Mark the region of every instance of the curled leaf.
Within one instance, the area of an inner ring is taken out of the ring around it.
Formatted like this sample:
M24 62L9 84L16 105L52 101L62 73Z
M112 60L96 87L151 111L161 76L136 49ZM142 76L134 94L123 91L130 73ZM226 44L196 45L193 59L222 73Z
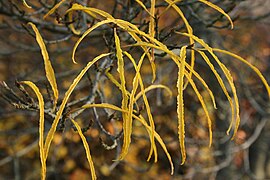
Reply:
M66 13L70 13L72 11L78 10L86 12L86 13L95 18L97 18L96 14L97 15L99 15L105 18L110 19L114 19L110 14L106 12L99 9L87 7L81 5L76 3L74 3L71 8L66 11Z
M113 22L115 20L106 20L99 22L94 25L86 31L84 33L79 39L76 43L73 48L72 55L72 57L73 63L77 64L77 63L75 59L75 54L78 47L81 42L87 35L100 26L107 23Z
M31 9L32 7L27 4L26 0L21 0L23 1L23 5L28 8Z
M172 92L169 87L166 86L161 84L154 84L156 85L151 85L146 88L145 87L144 93L146 93L154 89L158 89L158 88L166 90L169 94L170 97L172 97ZM142 95L142 91L141 91L136 95L135 100L136 102Z
M73 12L72 11L67 14L69 22L73 22L68 25L68 26L72 32L76 35L80 35L81 33L81 31L80 30L76 30L74 26L73 17Z

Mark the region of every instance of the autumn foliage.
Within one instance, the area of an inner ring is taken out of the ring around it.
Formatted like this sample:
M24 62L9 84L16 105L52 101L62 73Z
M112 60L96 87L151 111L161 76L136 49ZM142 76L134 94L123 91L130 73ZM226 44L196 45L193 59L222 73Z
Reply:
M181 169L183 164L189 164L189 153L192 157L192 148L188 149L186 145L186 136L204 140L208 137L207 143L201 147L200 152L209 152L215 142L214 131L218 120L214 115L225 113L220 104L228 104L230 111L227 116L228 122L226 132L229 138L233 140L237 137L240 124L240 105L238 89L235 82L236 77L224 60L224 57L233 59L232 63L240 63L249 68L264 87L264 93L270 97L270 87L262 72L252 63L233 52L208 43L204 39L202 34L196 34L198 27L193 25L186 9L202 6L210 16L213 12L219 13L219 17L216 21L226 24L224 28L234 29L233 20L226 10L211 1L201 0L188 4L184 1L175 1L169 0L159 1L153 0L145 1L139 0L123 2L108 2L108 7L102 7L95 1L89 3L61 0L49 6L40 2L23 1L15 6L28 14L38 12L37 7L41 8L38 22L26 15L22 15L25 38L34 37L43 60L42 69L38 69L43 85L29 77L18 79L19 96L3 81L3 98L19 109L39 112L38 131L39 158L41 166L40 171L40 178L45 180L51 170L48 166L51 162L50 157L55 148L59 148L59 154L64 153L63 158L68 159L62 169L73 169L75 161L68 157L77 150L66 153L67 149L61 142L64 136L78 147L75 138L80 138L85 151L75 152L84 155L89 167L84 166L91 175L92 180L102 176L109 177L115 167L121 162L125 163L129 161L137 163L136 156L140 156L140 150L145 155L147 150L145 160L149 163L164 164L164 153L171 169L165 174L173 174ZM110 155L106 162L113 162L111 166L102 163L102 155L95 156L92 152L99 155L99 148L103 149L100 153L115 151L115 156ZM68 71L73 69L77 71L66 76L61 71ZM40 61L39 55L35 54L31 61ZM49 41L48 39L62 36L59 40ZM198 116L193 114L192 108L197 109ZM10 98L7 93L12 93L16 100ZM214 27L216 22L212 22L207 25ZM197 126L202 126L196 131L191 130ZM131 14L121 14L121 11L126 12ZM172 21L178 22L167 26ZM167 23L164 17L170 18ZM64 48L57 53L59 47ZM136 149L133 145L142 147ZM174 146L177 138L178 145ZM204 70L208 68L206 76ZM196 116L199 120L192 120ZM176 161L175 156L181 159ZM201 63L205 65L200 69ZM88 125L83 127L87 121Z

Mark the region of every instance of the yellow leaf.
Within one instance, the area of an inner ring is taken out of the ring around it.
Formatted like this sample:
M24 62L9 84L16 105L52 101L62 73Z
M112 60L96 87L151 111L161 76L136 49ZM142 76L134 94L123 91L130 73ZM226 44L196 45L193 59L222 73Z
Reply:
M177 65L179 64L179 60L181 61L180 57L176 55L171 51L164 45L156 40L155 39L155 43L159 45L158 46L150 43L142 42L131 45L132 46L143 46L152 47L156 49L161 50L167 53L171 58ZM209 88L208 86L201 76L193 69L191 67L187 62L185 65L190 72L191 70L194 75L202 84L206 89L208 92L212 100L214 106L216 109L216 105L214 96L212 92ZM188 76L188 72L185 72L186 79L187 77L188 79L188 81L194 81L189 77L186 76Z
M145 88L144 92L146 93L154 89L161 88L167 91L168 92L170 97L172 97L172 92L169 87L166 86L161 84L154 84L156 85L151 85L146 88ZM142 95L142 91L141 91L136 95L135 100L136 102Z
M163 150L165 153L169 161L171 168L171 175L173 175L174 171L174 165L173 165L171 157L167 149L165 144L162 139L156 131L153 132L155 138L156 138L159 143L163 149ZM142 116L140 114L140 117L134 116L133 117L137 120L141 122L146 128L149 134L151 134L152 130L152 129L146 122Z
M179 68L177 82L178 95L177 98L177 106L178 124L178 134L179 138L180 146L182 157L182 163L183 165L186 159L185 144L185 131L184 112L184 97L183 97L184 85L183 81L184 81L185 68L186 50L186 46L183 46L180 51L181 64L180 64L178 68Z
M235 122L235 126L234 133L232 137L232 139L235 137L238 127L240 123L239 107L239 103L237 95L235 86L230 72L227 68L219 59L213 52L213 49L201 39L193 35L191 36L192 35L185 33L181 33L177 32L175 33L181 34L185 36L191 37L197 42L203 46L211 55L220 67L228 81L232 91L234 98L234 104L236 105L233 105L233 103L231 99L227 97L231 107L232 117L232 119L229 127L227 131L227 135L231 129L233 124L233 122ZM236 109L236 113L234 109L234 107ZM235 121L232 120L236 119L235 120ZM236 114L236 118L235 116Z
M87 7L85 7L79 4L75 3L74 3L71 8L66 11L66 13L68 13L72 11L78 10L83 11L87 13L91 16L95 18L97 18L96 14L97 14L104 17L108 19L114 19L110 14L106 12L99 9Z
M28 85L35 93L38 98L40 114L39 132L39 148L40 154L41 166L41 179L44 180L45 180L46 176L46 161L44 149L44 102L43 97L38 88L35 84L30 81L22 81L22 83Z
M99 60L111 54L109 53L105 53L107 54L102 54L98 56L88 63L75 79L73 81L69 88L65 94L65 95L60 106L55 118L51 127L46 138L45 143L44 150L45 148L45 158L49 157L48 156L50 145L54 136L57 126L58 123L61 117L67 102L71 94L83 76L88 70L91 66Z
M30 22L27 24L31 25L31 26L34 31L36 35L36 40L38 43L40 47L41 51L44 61L46 76L52 88L54 96L54 105L53 109L55 109L57 103L58 97L58 91L57 84L54 71L50 61L49 58L49 56L44 42L42 37L39 32L37 28L33 23Z
M155 8L156 0L151 0L150 14L151 12L149 27L149 35L154 38L155 38ZM153 74L152 84L155 81L156 77L156 67L154 62L155 58L154 53L154 48L152 48L151 55L151 57L150 62Z
M81 107L84 108L91 108L95 107L100 108L107 108L118 111L127 113L128 111L111 104L104 103L100 104L87 104ZM166 146L162 139L155 130L154 133L153 131L154 136L160 144L164 151L170 163L171 167L171 174L173 174L174 170L174 168L171 157L168 151L167 150ZM152 129L146 122L142 116L138 117L133 114L133 118L141 122L147 129L147 132L148 130L150 135L152 133Z
M31 9L32 7L27 4L26 0L21 0L23 1L23 5L28 8Z
M204 101L193 80L194 79L191 79L188 73L188 72L185 71L185 75L192 87L201 104L206 115L208 121L209 131L209 146L211 145L212 141L212 137L211 120L207 109ZM163 45L158 42L155 42L161 46L157 46L150 43L137 43L131 46L144 46L153 47L157 49L161 50L167 53L178 66L180 66L179 62L180 63L182 61L180 57L175 55L172 51L168 50L166 46ZM200 75L190 67L190 65L186 63L185 65L194 75L202 84L205 87L209 94L212 100L214 106L216 109L216 105L214 96L212 92L209 88L208 86ZM184 61L183 63L185 63Z
M57 8L60 8L58 7L66 1L67 0L61 0L61 1L57 3L54 7L43 16L43 19L45 19L49 16L54 13Z
M264 77L258 68L257 68L246 60L239 56L233 53L228 51L215 48L213 48L213 51L219 52L225 54L229 55L235 58L249 66L259 77L263 83L268 93L269 99L270 97L270 89L269 85Z
M114 105L106 103L103 103L99 104L86 104L81 107L82 108L84 109L96 107L97 108L106 108L122 112L128 113L128 110L124 110Z
M83 143L83 145L85 149L86 154L88 161L91 173L92 179L94 179L92 180L97 179L95 172L95 170L93 162L91 157L90 150L88 143L85 137L82 132L81 128L78 124L77 122L72 119L70 119L76 128L78 132L78 133L80 136Z
M77 64L75 58L75 54L78 47L81 42L87 35L100 26L104 24L113 22L115 20L104 20L102 21L97 23L90 28L86 31L84 33L79 39L76 43L73 48L72 57L73 63Z
M117 63L118 67L117 70L119 74L120 78L121 85L122 99L122 103L121 108L125 110L128 110L128 97L126 87L125 77L124 70L124 61L121 47L120 42L120 40L116 32L116 28L114 31L115 42L116 50ZM120 161L121 160L125 157L128 152L129 146L131 142L132 124L132 119L131 115L129 118L129 114L125 113L122 113L123 121L123 129L124 139L123 144L122 151L119 157Z
M216 10L222 14L228 19L231 24L231 28L232 30L234 26L232 21L229 15L225 12L223 12L225 11L216 5L206 0L198 0L201 2L211 7Z
M136 0L137 4L138 3L150 16L151 14L144 4L139 0Z
M176 5L174 4L180 1L164 0L170 5L167 7L172 7L179 15L183 21L186 27L188 34L193 35L193 30L185 16L180 8ZM190 78L192 78L192 69L193 70L195 63L195 54L194 50L191 50L191 67L190 74ZM189 38L190 43L191 45L194 44L194 40L191 38ZM187 86L189 81L187 81L184 86L184 90Z
M73 12L69 12L67 15L68 17L68 21L71 22L73 22L68 25L68 26L72 32L76 35L80 35L81 33L81 31L80 30L76 30L74 26L73 17Z
M150 132L154 132L155 129L154 122L150 107L148 100L146 96L144 87L142 79L140 73L140 69L143 62L144 56L145 58L146 53L144 53L141 57L139 61L138 66L137 66L135 61L131 55L127 52L124 52L126 56L130 59L133 64L134 67L136 71L136 73L135 77L137 77L136 81L139 82L141 88L141 92L143 97L143 99L147 113L149 119L150 125L152 131ZM150 137L151 147L149 155L147 161L149 161L151 157L153 152L154 152L154 156L155 158L154 162L157 162L157 153L156 146L154 140L154 133L150 133L151 136ZM133 89L134 94L135 93L137 89L137 86L136 89ZM132 101L135 100L134 97L132 97ZM135 103L137 101L134 101L134 102Z
M218 81L224 93L231 105L232 105L232 101L230 96L222 79L220 76L217 72L214 66L210 61L208 57L206 56L204 52L200 51L198 51L203 58L214 74Z

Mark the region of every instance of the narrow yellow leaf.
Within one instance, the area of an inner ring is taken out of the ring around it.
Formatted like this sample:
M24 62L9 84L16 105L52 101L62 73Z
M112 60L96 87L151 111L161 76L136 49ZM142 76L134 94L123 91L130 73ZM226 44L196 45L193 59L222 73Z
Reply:
M213 72L219 83L224 93L231 105L233 104L232 100L229 94L223 81L219 74L217 72L214 66L210 61L209 59L204 52L200 51L198 51L205 61L210 68L212 72Z
M151 0L150 14L151 12L149 27L149 35L154 38L155 38L155 8L156 0ZM154 48L152 48L151 53L151 57L150 62L153 74L152 83L155 81L156 77L156 66L154 62L155 58L154 53Z
M220 67L229 83L230 86L233 94L234 99L234 103L227 97L231 107L232 117L232 119L229 127L227 131L227 133L228 135L230 130L231 130L233 122L235 122L235 126L234 133L232 137L232 139L235 137L238 127L240 123L240 118L239 103L237 95L236 90L231 73L230 72L227 68L219 59L213 52L213 49L206 43L201 39L196 36L185 33L181 33L177 32L176 33L186 36L191 37L197 42L203 46L211 55ZM235 121L232 120L236 119L235 120Z
M67 15L68 17L68 21L71 22L73 22L68 25L68 26L72 32L76 35L80 35L81 33L81 31L80 30L76 30L74 26L73 17L73 12L69 12Z
M26 0L21 0L23 1L23 5L28 8L31 9L32 7L27 4Z
M214 4L209 1L205 0L198 0L201 2L207 5L216 10L225 16L229 21L231 25L231 29L233 29L234 26L232 21L229 15L225 12L224 11L223 9L222 9L218 6Z
M118 67L117 70L119 74L121 85L122 99L122 103L121 108L125 110L128 110L128 97L125 83L126 85L124 70L124 61L121 47L120 42L120 40L116 32L116 28L114 31L115 42L116 50L117 63ZM125 157L128 152L129 147L131 142L132 124L132 117L128 115L130 115L131 114L123 113L122 112L123 122L123 131L124 137L122 151L119 157L120 161L121 160Z
M76 60L75 59L75 54L78 47L81 42L87 35L100 26L108 23L114 22L114 20L110 20L110 19L108 20L104 20L97 23L83 33L83 34L76 43L73 48L72 57L73 63L77 64Z
M94 64L99 60L111 54L109 53L105 53L107 54L102 54L96 57L85 66L79 74L73 81L69 88L65 94L65 95L60 106L55 118L51 127L46 138L45 143L44 150L45 148L45 158L49 157L48 156L50 145L54 136L57 126L58 123L61 117L67 102L71 94L83 76L93 64Z
M211 120L207 109L203 99L196 86L193 80L194 79L191 79L188 73L188 72L185 71L185 75L195 92L201 104L206 115L208 121L209 131L209 147L212 143L212 137ZM168 50L166 46L163 45L158 42L155 43L160 44L160 46L154 45L150 43L145 43L140 42L142 43L137 43L131 46L144 46L153 47L157 49L161 50L167 53L178 66L180 66L181 59L180 57L175 55L172 51ZM197 72L192 69L188 63L185 64L185 65L194 75L202 84L205 87L209 94L212 100L214 106L216 109L216 105L214 96L212 92L204 80Z
M105 73L109 80L117 87L121 90L121 85L109 71L109 69L105 71Z
M167 157L169 161L171 168L171 175L173 175L174 171L174 166L170 155L167 149L165 144L159 134L155 131L153 132L154 136L161 146ZM135 119L141 122L146 128L149 134L151 134L152 130L152 129L147 123L141 115L139 116L141 117L133 116L134 118Z
M61 5L62 4L67 0L61 0L61 1L57 3L54 7L43 16L43 19L45 19L49 16L54 13L56 9L58 9Z
M201 94L198 90L194 82L195 81L190 80L189 77L190 76L186 76L189 80L189 82L193 89L201 104L207 119L208 126L209 136L209 148L212 144L212 121L211 119L205 103L203 98Z
M85 149L86 154L88 161L91 173L92 178L93 180L97 179L95 172L95 170L94 166L90 152L90 149L87 141L85 137L82 132L81 128L77 122L72 119L70 119L76 128L78 132L79 136L80 136L83 143L83 145Z
M168 8L169 7L171 6L179 15L183 21L186 27L188 34L193 35L193 30L185 16L181 9L176 5L177 1L168 0L164 0L169 4ZM191 65L190 63L191 67L190 74L190 78L192 78L192 72L194 68L195 62L195 54L194 50L191 50ZM190 43L191 45L194 44L194 40L191 38L189 38ZM184 90L187 86L189 81L186 81L185 85L184 86Z
M87 7L80 5L81 4L74 3L71 8L66 11L66 13L68 13L72 11L78 10L86 12L86 13L95 18L97 18L96 14L97 14L105 18L110 19L114 19L113 16L106 12L99 9Z
M179 2L184 1L182 0L173 0L175 1L171 1L169 4L165 9L165 10L162 11L160 15L161 16L165 14L171 7L173 5ZM167 3L168 3L168 2L167 1Z
M105 103L101 103L103 104L87 104L81 107L84 108L91 108L95 107L100 108L107 108L118 111L122 112L127 113L128 111L111 104ZM173 174L174 170L174 168L171 157L167 149L165 144L162 139L156 131L153 132L154 136L160 144L164 151L170 163L171 167L171 174ZM147 132L148 130L150 135L152 133L152 129L147 123L142 116L138 117L133 114L133 118L141 122L147 129Z
M213 48L213 51L219 52L225 54L229 55L235 58L249 66L259 77L263 83L268 93L269 99L270 97L270 89L269 85L264 77L258 68L253 65L243 58L233 53L228 51L215 48Z
M152 130L151 132L154 132L155 128L153 117L152 115L150 106L148 100L146 96L144 87L142 79L140 73L140 69L143 62L144 56L145 58L146 53L144 53L141 57L139 61L138 66L137 66L135 61L131 55L128 52L124 52L126 56L130 59L133 64L134 67L136 71L136 75L138 78L139 83L141 88L141 91L146 110L149 120L150 126ZM156 146L154 140L154 133L151 133L150 139L151 145L150 152L147 160L149 161L151 157L153 152L154 152L154 158L155 156L154 162L157 162L157 153ZM136 102L135 100L134 103Z
M106 103L102 103L100 104L86 104L81 107L82 108L84 109L96 107L97 108L106 108L111 109L116 111L125 112L123 113L128 113L128 110L124 110L114 105Z
M185 144L185 131L184 112L184 99L183 94L184 88L183 90L184 82L183 84L184 79L185 69L186 49L187 46L183 46L180 51L181 64L179 66L177 82L178 95L177 96L177 106L178 124L178 134L180 146L182 157L182 162L181 164L183 165L186 159Z
M166 90L169 94L170 97L172 97L172 92L169 87L166 86L161 84L154 84L156 85L151 85L146 88L145 88L144 92L146 93L154 89L156 89L160 88ZM139 101L138 100L142 95L142 91L141 91L136 95L135 100L135 101Z
M181 61L180 57L176 55L171 51L164 45L161 43L157 41L154 43L158 44L158 46L150 43L142 42L131 45L132 46L143 46L152 47L156 49L161 50L167 53L176 64L179 64L179 60ZM187 62L185 65L187 69L193 73L195 77L199 80L206 89L208 92L212 100L214 107L216 108L215 98L212 92L209 88L208 86L202 77L193 69L191 67ZM188 81L193 81L189 76ZM186 71L185 73L186 79L188 74Z
M34 31L36 35L36 40L38 43L40 47L42 55L44 60L44 64L45 68L46 76L52 88L54 96L54 105L53 109L57 108L56 107L57 102L59 93L58 92L57 84L54 71L50 61L49 58L49 56L44 42L42 37L39 32L37 28L33 23L30 22L27 24L31 25L31 26Z
M143 3L139 0L134 0L149 14L150 16L151 14L150 12Z
M40 114L39 132L39 149L40 153L41 167L41 179L44 180L45 180L46 176L46 160L44 152L44 102L43 97L38 88L35 84L30 81L22 81L21 83L28 85L35 93L38 98Z

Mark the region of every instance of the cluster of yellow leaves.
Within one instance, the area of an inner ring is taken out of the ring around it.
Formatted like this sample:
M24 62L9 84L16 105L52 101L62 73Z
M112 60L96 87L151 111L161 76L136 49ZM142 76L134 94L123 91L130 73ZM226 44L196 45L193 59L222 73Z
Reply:
M234 133L232 138L234 137L238 128L240 122L239 111L239 105L234 82L229 70L219 59L214 52L217 52L229 55L246 64L254 70L259 76L266 88L270 97L270 89L268 83L258 69L239 56L227 51L209 47L202 39L195 36L192 29L180 8L175 4L182 0L163 0L169 4L164 12L171 7L175 10L182 19L187 29L187 33L175 32L181 35L189 38L190 44L199 43L204 49L197 49L193 48L191 51L191 65L186 62L187 46L182 47L179 55L175 54L167 48L167 46L155 39L155 0L151 0L150 12L140 0L135 0L150 16L150 21L148 34L138 29L136 25L120 19L116 19L109 14L99 9L87 7L75 3L66 11L71 23L73 11L82 11L99 20L99 22L95 24L87 30L81 35L81 31L76 29L72 23L69 26L73 33L81 36L73 47L72 59L75 64L75 52L82 40L94 30L103 25L113 23L126 32L134 39L136 43L128 46L138 46L142 48L144 52L137 64L132 55L127 52L122 50L120 39L117 33L116 29L114 29L117 63L118 66L117 71L121 80L118 82L114 76L107 71L106 74L113 84L118 87L122 95L122 102L121 107L106 103L98 104L86 104L80 108L108 108L122 113L123 123L124 140L121 154L119 160L123 159L127 155L129 147L131 143L132 125L133 120L139 121L146 129L149 135L151 145L148 162L154 153L155 162L157 162L158 156L155 140L160 144L167 156L171 166L171 174L174 168L171 157L162 139L155 130L154 120L151 111L150 105L147 98L146 93L151 90L157 88L163 88L171 94L170 89L163 85L151 85L145 88L140 71L145 57L148 57L151 64L153 75L153 82L155 79L156 69L154 61L154 49L160 50L168 54L178 67L177 87L178 91L177 102L178 126L179 141L182 157L182 165L186 160L185 143L184 101L183 94L186 86L190 84L198 98L202 106L208 120L209 134L209 147L212 142L212 123L205 102L205 97L201 95L192 77L193 74L208 92L216 109L215 99L213 94L204 80L194 69L195 59L195 52L199 53L211 69L218 81L231 106L232 118L228 133L234 125ZM44 103L42 95L36 85L29 81L23 81L23 83L31 87L38 97L40 112L39 138L40 156L42 166L41 175L44 180L46 176L46 163L51 143L55 133L57 125L62 115L65 106L72 92L83 76L92 65L112 53L106 53L98 56L88 63L70 85L56 113L56 116L44 142ZM56 109L58 97L58 90L55 76L53 68L50 62L47 50L42 38L38 30L34 24L29 23L33 29L36 35L36 39L40 47L44 61L46 76L52 88L54 95L54 105L53 110ZM76 120L70 119L78 131L84 146L90 168L92 179L96 179L95 168L90 153L90 148ZM126 85L124 56L131 61L136 72L133 79L132 88L131 93L127 90ZM225 85L224 81L216 70L213 64L205 53L206 50L209 53L222 70L229 84L233 95L233 100L228 91ZM147 111L148 122L142 115L138 114L134 107L141 96ZM222 9L206 0L199 0L199 1L222 13L230 22L233 29L233 24L231 18ZM62 0L53 7L44 17L44 19L55 11L66 0ZM187 83L184 83L184 77L187 77ZM141 91L137 92L139 86ZM22 2L27 5L25 1Z

